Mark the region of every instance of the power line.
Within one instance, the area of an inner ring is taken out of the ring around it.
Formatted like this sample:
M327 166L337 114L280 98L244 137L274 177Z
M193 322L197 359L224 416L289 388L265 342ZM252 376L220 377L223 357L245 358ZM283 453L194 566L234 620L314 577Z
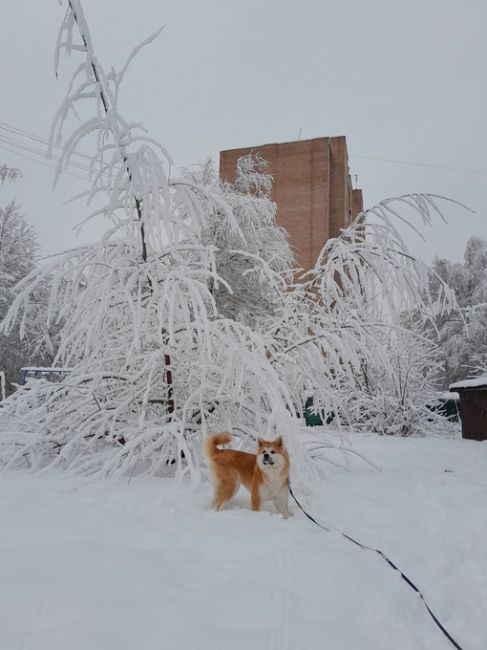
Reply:
M0 148L11 153L22 157L42 165L47 167L53 170L57 169L48 163L38 159L34 158L33 157L4 145L0 143ZM76 174L66 170L64 173L68 174L79 179L86 180L86 177Z
M49 142L45 139L32 133L2 122L0 122L0 147L5 150L48 167L55 170L55 166L46 161L51 161L58 162L59 158L55 156L48 157L48 150ZM6 136L1 134L1 130L14 135L30 139L46 146L46 149L27 143L21 140ZM91 170L88 165L69 159L68 167L77 169L88 172ZM73 173L63 168L63 173L85 180L88 177ZM92 160L87 155L74 151L73 154L87 160ZM45 160L41 160L21 152L26 152L38 156ZM63 149L57 145L51 145L55 149Z
M49 147L49 142L48 140L37 135L4 122L0 122L0 129L7 131L16 135L20 135L28 138L32 140L43 144ZM85 159L91 161L90 156L81 153L73 150L73 154L80 157ZM51 144L52 148L57 149L62 149L62 146Z
M487 171L474 169L451 167L442 165L399 160L357 155L351 155L348 157L352 158L376 161L411 166L416 166L426 168L430 168L451 171L475 174L487 175Z
M53 156L50 158L47 157L46 151L38 147L18 141L14 139L5 137L0 134L0 142L14 148L22 150L32 154L37 155L48 160L52 160L58 163L59 158ZM88 172L89 167L85 165L75 162L70 161L69 164L71 166Z
M487 171L475 169L454 167L430 163L425 163L378 157L357 155L348 156L353 159L359 159L401 165L435 169L464 173L474 174L487 175ZM49 146L48 140L28 131L19 128L4 122L0 122L0 130L6 131L15 135L30 139L47 147ZM31 152L47 158L47 150L43 150L37 147L32 147ZM75 167L88 171L89 167L81 163L77 163L70 160L69 166ZM30 145L21 142L9 141L10 146L17 146L26 150ZM91 162L90 156L73 150L72 154ZM52 149L63 149L58 145L52 145ZM36 162L41 162L36 160L32 159ZM54 156L52 159L57 160Z

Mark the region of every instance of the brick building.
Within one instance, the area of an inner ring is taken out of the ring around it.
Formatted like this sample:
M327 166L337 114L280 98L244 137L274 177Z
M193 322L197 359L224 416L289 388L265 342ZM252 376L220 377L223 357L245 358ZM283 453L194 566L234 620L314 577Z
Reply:
M346 140L344 136L319 138L222 151L220 155L220 177L232 183L235 179L236 163L241 156L251 153L259 153L268 163L268 170L274 179L272 197L278 207L278 223L289 232L290 242L295 254L297 266L306 269L312 268L326 240L339 235L341 229L347 227L353 219L363 208L362 189L353 189L349 172Z

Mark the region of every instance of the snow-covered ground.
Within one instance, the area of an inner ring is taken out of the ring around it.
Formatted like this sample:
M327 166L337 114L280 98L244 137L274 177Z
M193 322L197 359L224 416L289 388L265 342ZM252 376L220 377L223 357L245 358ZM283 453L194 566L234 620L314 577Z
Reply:
M270 511L252 513L246 508L247 496L239 493L231 508L218 514L209 509L211 490L206 481L195 492L162 479L137 478L116 483L90 483L53 474L42 477L13 471L0 477L0 649L5 650L261 650L438 650L452 647L435 626L419 598L378 555L362 550L337 534L320 531L291 503L293 515L288 521ZM486 650L487 640L487 444L457 439L402 439L355 436L354 447L376 463L378 470L356 459L348 472L330 466L325 480L303 497L303 504L326 525L382 550L421 588L432 609L465 650Z

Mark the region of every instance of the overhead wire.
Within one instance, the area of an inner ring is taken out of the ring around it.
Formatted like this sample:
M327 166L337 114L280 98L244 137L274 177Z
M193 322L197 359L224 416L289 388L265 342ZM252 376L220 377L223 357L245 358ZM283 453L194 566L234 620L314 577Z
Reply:
M426 163L379 157L350 154L348 158L352 159L367 160L385 163L441 170L455 172L472 174L487 175L487 170L457 167L442 165L434 163ZM47 147L49 146L48 140L26 130L14 126L5 122L0 121L0 130L5 131L18 136L32 140ZM80 162L75 162L71 159L68 166L76 167L88 171L89 167L84 165ZM91 161L90 156L74 150L72 154L88 161ZM47 150L37 148L36 154L47 158ZM28 146L23 142L18 143L19 148L24 148ZM52 149L60 150L62 147L58 145L52 145ZM12 144L10 146L17 146Z
M48 140L28 131L19 128L4 122L0 121L0 129L14 134L21 135L32 140L43 144L49 147L49 142ZM73 154L89 161L91 160L90 156L86 154L81 153L77 151L73 151ZM62 146L54 144L51 144L52 148L57 149L62 149Z
M46 151L38 147L18 141L5 137L0 134L0 143L10 146L25 152L40 156L40 157L57 162L59 161L59 158L54 156L48 157ZM70 161L69 165L74 168L80 169L86 171L90 170L88 166L72 161Z
M48 140L27 131L18 128L0 121L0 148L55 170L56 166L49 163L50 160L55 163L59 161L59 157L52 154L49 157L48 152L49 143ZM68 168L89 172L90 168L89 165L74 161L71 157L67 165L63 165L63 172L72 176L83 180L87 180L87 176L83 176L72 172ZM43 148L27 143L21 139L16 139L1 133L3 131L23 138L27 138L45 146L47 148ZM73 150L73 154L90 162L92 160L89 156ZM63 148L58 145L52 145L52 149L60 150Z
M483 170L464 168L460 168L430 163L424 163L392 159L376 157L356 155L351 155L350 153L349 158L368 160L402 165L413 166L458 172L476 174L487 175L487 171Z
M32 161L36 163L40 164L53 170L57 169L52 165L47 162L38 159L33 157L14 149L12 149L0 143L0 148L4 150ZM71 176L84 180L86 180L86 177L82 176L66 170L64 173L68 174Z

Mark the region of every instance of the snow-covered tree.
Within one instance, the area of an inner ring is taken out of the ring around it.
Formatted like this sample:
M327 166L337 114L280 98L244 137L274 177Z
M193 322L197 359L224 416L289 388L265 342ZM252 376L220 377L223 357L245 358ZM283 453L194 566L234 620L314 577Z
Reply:
M0 210L0 319L4 318L16 295L16 287L20 281L37 267L37 259L39 247L37 237L32 226L12 201ZM32 296L32 306L31 317L24 322L22 338L18 329L12 329L8 335L0 335L0 369L5 372L7 393L11 391L13 382L18 382L20 378L20 368L23 366L49 363L53 355L49 354L48 343L46 336L44 307L46 296L45 287L41 286Z
M86 198L106 196L106 206L95 214L107 218L108 230L99 244L69 252L20 283L18 296L4 324L10 330L20 314L24 321L30 317L32 293L48 279L52 279L49 319L61 319L65 322L56 363L73 368L69 379L56 386L39 382L12 397L12 411L23 417L23 427L29 437L33 430L39 433L33 446L41 454L62 448L56 459L83 471L123 472L139 459L152 472L173 461L196 477L192 451L200 448L199 431L207 432L210 417L216 426L246 423L246 431L269 431L293 417L289 391L268 361L265 342L245 324L219 315L216 298L223 285L231 293L232 289L217 270L215 243L208 241L215 217L226 236L245 247L245 237L219 187L214 191L196 182L168 182L170 156L135 124L124 121L118 109L118 89L126 69L106 74L96 59L80 3L70 0L58 41L58 51L80 52L83 59L76 71L66 99L55 119L54 137L59 137L72 108L82 115L85 102L97 109L68 138L58 166L60 172L81 139L95 135L98 145L92 161L92 186ZM13 444L25 453L20 437Z
M79 0L68 0L56 50L81 57L65 99L54 120L53 138L60 142L72 112L82 120L66 138L58 169L60 173L81 141L97 142L91 165L91 186L84 196L90 203L95 197L106 202L88 217L106 220L107 230L99 243L69 251L22 281L2 327L7 332L30 317L33 293L48 280L51 286L47 322L62 320L63 326L56 364L73 368L70 376L55 386L40 380L11 396L0 412L0 460L8 465L27 460L35 468L51 462L85 473L116 476L134 470L158 473L172 469L197 481L201 438L209 432L229 427L248 445L258 436L284 435L297 474L313 471L299 437L299 418L310 395L318 408L330 408L339 415L347 412L341 389L381 346L380 331L396 323L392 317L414 302L425 316L432 313L426 269L409 255L390 218L401 218L400 207L415 211L428 224L435 209L433 198L419 195L386 201L363 214L342 236L327 243L313 271L292 287L291 256L283 231L275 226L275 207L266 194L270 180L254 159L242 159L235 186L222 186L209 174L188 174L170 180L171 156L136 123L125 121L119 108L119 89L127 67L107 74L96 56ZM438 299L452 303L447 289Z
M277 206L269 197L273 179L267 172L267 162L258 155L250 154L241 158L237 164L235 184L221 183L210 160L205 166L196 166L183 171L183 178L202 184L203 191L221 197L219 204L207 205L210 212L206 218L206 225L201 233L202 243L215 247L215 260L219 274L225 283L214 287L212 291L219 315L238 321L255 328L273 313L276 306L276 282L283 288L292 280L293 255L290 248L286 231L276 223ZM225 216L225 211L230 211L233 219L238 224L238 229L232 228ZM180 214L184 214L183 206Z
M439 314L435 320L435 325L439 333L443 370L438 373L437 380L439 387L445 389L452 383L478 373L485 373L487 366L487 240L473 235L467 242L464 257L464 263L454 263L446 259L436 258L433 263L433 271L437 274L430 277L431 293L437 292L438 278L449 284L455 292L460 306L460 312ZM426 331L431 331L431 324L425 324Z
M30 273L35 266L35 259L38 249L37 239L32 227L20 212L14 202L10 202L6 207L0 209L0 318L4 318L15 296L14 289L21 279ZM26 364L25 352L26 348L24 341L21 341L17 331L12 331L8 336L2 335L0 339L0 368L6 373L7 389L11 390L11 381L19 381L19 371L21 366Z

